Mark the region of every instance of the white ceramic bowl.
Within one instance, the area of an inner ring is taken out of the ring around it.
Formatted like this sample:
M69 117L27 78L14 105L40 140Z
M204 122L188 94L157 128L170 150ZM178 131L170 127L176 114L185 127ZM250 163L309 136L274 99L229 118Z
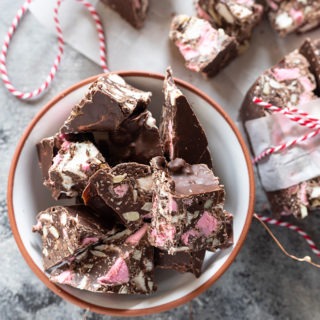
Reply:
M201 275L197 280L192 274L181 274L174 271L156 270L156 276L158 287L158 291L150 296L105 294L97 294L80 290L66 286L58 286L50 282L43 271L41 260L41 243L39 235L30 232L35 221L35 216L41 210L55 204L48 191L43 187L41 175L37 159L36 144L40 139L55 134L70 112L72 106L80 100L88 87L98 76L84 80L63 92L45 106L35 117L20 140L14 156L9 176L8 191L8 207L10 221L14 236L22 254L33 271L46 285L50 289L63 298L82 307L100 313L115 315L133 316L159 312L172 308L184 303L198 295L214 283L232 263L243 244L251 222L254 202L254 185L253 174L249 154L238 130L235 125L225 112L211 99L203 93L189 84L177 79L177 83L187 97L204 128L207 135L213 159L215 172L220 178L226 189L226 201L225 208L234 214L234 246L214 254L207 251ZM152 91L153 95L150 109L155 117L159 119L163 100L162 89L163 75L140 72L119 72L131 84L143 90Z

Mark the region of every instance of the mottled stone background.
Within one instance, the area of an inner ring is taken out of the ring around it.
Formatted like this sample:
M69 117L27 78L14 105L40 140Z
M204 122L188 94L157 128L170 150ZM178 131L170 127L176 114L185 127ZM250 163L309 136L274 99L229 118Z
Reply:
M237 259L229 269L211 288L187 305L160 314L139 318L146 319L271 319L320 319L320 305L319 301L320 285L320 271L311 266L293 261L285 257L258 223L253 221L248 237ZM52 87L44 97L34 102L23 103L12 97L0 84L0 156L1 160L0 173L0 299L0 319L6 320L87 319L111 319L112 317L97 315L81 309L62 300L46 288L31 271L19 253L11 232L7 216L6 191L8 172L15 147L22 133L35 114L50 98L77 81L100 72L100 68L67 46L61 67ZM12 44L12 51L8 63L10 73L17 87L26 90L36 88L47 74L55 53L52 48L56 48L56 40L42 29L32 16L28 15ZM289 231L272 228L287 249L301 256L309 253L307 245L295 234ZM1 0L0 5L0 39L2 40L21 1ZM320 217L317 213L298 224L309 232L319 244L320 240ZM264 198L258 188L256 211L264 208Z

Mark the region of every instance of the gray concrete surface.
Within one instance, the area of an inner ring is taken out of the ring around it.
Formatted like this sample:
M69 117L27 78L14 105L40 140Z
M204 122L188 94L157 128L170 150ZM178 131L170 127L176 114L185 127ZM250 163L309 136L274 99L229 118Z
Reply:
M302 319L309 320L320 319L320 305L319 301L320 285L319 270L308 265L292 261L282 254L259 224L254 221L242 250L231 267L211 288L188 304L163 313L145 317L139 319L261 319ZM77 81L100 72L100 68L67 46L61 67L52 87L44 97L33 102L21 102L10 95L0 83L0 155L1 159L0 174L0 303L0 320L88 319L92 320L116 318L94 314L81 309L62 300L46 288L31 271L20 254L12 236L7 216L6 191L8 172L15 148L22 133L35 114L50 98ZM33 90L46 75L54 55L52 48L56 47L55 39L42 29L30 14L14 39L8 65L13 81L20 88ZM308 247L297 235L289 231L272 228L285 246L293 253L302 255L309 254ZM21 1L2 0L0 4L0 37L1 41ZM319 246L320 238L320 217L318 212L299 224L311 234ZM265 205L265 199L258 186L256 210L262 210Z

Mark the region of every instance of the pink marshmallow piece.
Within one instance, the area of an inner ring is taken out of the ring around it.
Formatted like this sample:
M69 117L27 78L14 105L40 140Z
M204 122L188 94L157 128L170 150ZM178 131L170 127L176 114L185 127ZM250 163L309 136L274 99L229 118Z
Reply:
M302 24L304 20L304 16L302 11L298 10L296 10L292 8L291 10L290 8L290 14L292 18L293 18L297 25L301 25Z
M212 20L209 14L205 11L197 4L196 7L196 9L198 17L204 19L208 21L212 21Z
M148 228L148 225L146 224L144 224L138 231L128 237L125 241L125 243L127 243L131 245L137 245L145 234Z
M208 212L206 211L205 210L201 217L198 221L196 225L196 229L197 227L200 231L202 233L206 236L208 236L213 233L217 229L218 223L217 219Z
M277 81L281 81L288 80L298 79L300 76L299 68L293 68L289 69L281 68L274 68L273 70L273 74Z
M312 100L312 98L310 92L305 92L301 94L299 100L299 105L302 105L307 103Z
M63 150L65 150L69 149L71 143L69 141L65 140L61 146L62 151Z
M125 261L122 257L119 257L115 262L106 275L98 278L97 281L101 284L111 284L116 285L125 283L129 282L129 272L128 267Z
M190 60L198 56L199 54L198 49L197 51L194 47L193 49L190 44L180 43L182 42L177 42L176 44L178 47L185 60Z
M309 204L307 197L307 184L308 183L304 182L302 184L301 182L300 188L298 192L298 195L302 204L307 205Z
M176 201L170 197L169 202L169 208L170 212L177 212L178 210L178 206Z
M62 160L63 159L59 153L53 158L53 166L55 166L59 164Z
M169 225L164 226L163 224L162 226L162 230L158 232L157 231L156 229L153 229L150 234L152 238L153 238L156 245L157 246L161 247L164 246L164 245L167 240L172 241L173 241L176 231L174 227Z
M88 163L83 163L85 164L81 164L81 166L82 170L86 171L90 169L90 164Z
M84 246L98 242L100 240L96 237L87 237L86 239L85 237L82 241L82 245Z
M71 283L73 276L72 272L69 270L67 270L56 276L51 279L61 284L71 284Z
M307 76L302 76L304 77L300 77L299 80L303 87L304 87L305 91L309 91L310 92L314 90L315 88L315 84L313 84Z
M270 8L274 11L276 11L278 8L279 7L278 4L271 0L267 0L267 3Z
M58 136L58 138L62 141L66 141L66 135L62 133L61 132Z
M190 244L189 243L189 238L190 236L194 237L198 237L199 236L199 232L193 229L189 230L183 234L182 234L181 238L183 243L186 245Z
M138 10L139 8L140 10L141 5L140 0L134 0L133 3L134 8Z
M129 186L126 184L123 184L119 185L114 188L114 192L116 193L118 197L122 197L127 193Z

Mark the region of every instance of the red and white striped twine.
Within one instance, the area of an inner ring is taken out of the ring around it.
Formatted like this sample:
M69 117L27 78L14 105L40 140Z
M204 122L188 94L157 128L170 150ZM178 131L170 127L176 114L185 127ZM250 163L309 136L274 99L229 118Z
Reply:
M294 231L304 238L305 240L308 244L310 248L316 256L320 257L320 251L316 246L314 242L311 238L307 233L297 226L290 223L284 221L280 221L276 219L256 214L262 221L267 223L271 225L274 225L287 228Z
M18 11L12 22L10 27L7 33L1 50L0 59L0 72L3 83L10 93L20 99L27 100L35 98L44 92L50 85L54 78L60 64L64 49L64 42L63 35L58 16L59 9L61 5L62 0L56 0L53 16L57 34L58 46L58 52L53 64L47 77L40 87L30 92L24 92L17 90L10 80L9 77L6 65L7 56L10 43L21 20L27 11L32 0L26 0L25 2ZM89 11L95 23L99 41L100 65L105 73L109 72L107 65L106 55L105 38L101 21L97 12L91 3L85 0L76 0L83 4L85 8Z
M79 2L83 4L87 9L90 13L95 23L99 41L99 49L100 61L100 65L104 73L108 73L109 71L108 67L107 66L106 52L105 37L102 23L98 13L97 12L93 5L89 2L85 0L76 0Z
M291 147L295 145L310 139L314 137L320 133L320 128L307 134L301 137L293 139L287 142L277 146L268 148L259 155L253 159L253 163L256 163L263 159L265 157L274 153L276 153L282 151Z
M264 108L273 112L279 113L283 114L291 120L297 122L299 125L306 126L311 129L316 127L316 126L320 127L320 121L318 118L312 117L306 112L303 111L296 108L280 108L269 103L263 101L262 99L255 97L253 100L254 103L260 106L263 106Z
M307 113L296 108L287 109L289 108L280 108L269 103L263 101L262 99L255 97L253 100L254 103L272 112L284 114L287 117L292 121L302 126L306 126L310 129L317 129L301 137L292 140L282 144L278 146L268 148L259 155L253 159L253 163L257 163L266 156L284 150L301 142L312 138L320 133L320 120L311 116ZM304 238L307 243L313 252L316 256L320 257L320 250L316 246L314 242L308 234L300 228L290 223L261 215L255 214L258 219L264 222L269 224L287 228L294 231ZM310 263L315 266L319 267L319 265L315 264L308 256L301 259L286 253L286 251L278 244L283 251L289 256L294 259L300 261L304 261ZM273 238L275 237L271 234L270 234Z
M312 117L306 112L299 111L298 109L290 109L286 108L282 109L265 102L260 99L255 97L253 100L254 103L260 106L273 112L277 112L283 114L291 120L299 124L299 125L308 127L310 129L317 129L313 131L298 138L293 139L280 145L271 147L265 150L259 155L254 158L253 161L254 164L257 163L267 156L284 150L289 148L295 145L308 140L316 136L320 133L320 120ZM295 115L298 114L299 116Z

